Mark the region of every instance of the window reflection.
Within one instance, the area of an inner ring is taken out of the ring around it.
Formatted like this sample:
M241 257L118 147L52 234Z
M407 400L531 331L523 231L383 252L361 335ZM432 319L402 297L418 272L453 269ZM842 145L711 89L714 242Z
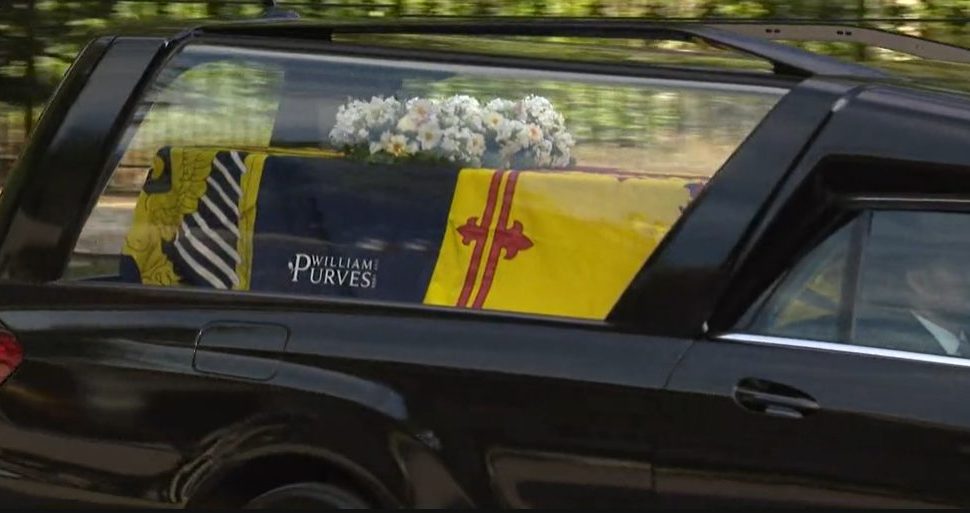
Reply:
M970 215L964 213L901 211L877 211L872 213L860 260L848 261L851 243L850 226L838 231L800 262L765 303L751 327L755 333L814 340L836 341L894 350L970 358L970 344L966 335L970 328L970 236ZM849 312L852 317L852 327L840 331L839 318ZM844 286L854 267L859 269L858 282ZM844 298L847 289L857 292ZM855 304L845 304L853 296Z
M604 319L643 264L704 185L785 92L776 88L368 58L196 45L187 47L169 63L143 100L136 120L128 128L124 156L110 187L87 222L68 274L72 278L170 286L313 295L599 319Z
M860 301L856 313L855 342L860 344L927 353L970 357L970 348L965 335L970 319L970 236L970 215L957 213L923 212L876 212L873 216L869 242L866 248L863 263Z
M839 316L843 305L843 285L854 223L850 223L837 231L805 257L788 275L765 304L752 326L753 332L781 336L817 340L838 341Z

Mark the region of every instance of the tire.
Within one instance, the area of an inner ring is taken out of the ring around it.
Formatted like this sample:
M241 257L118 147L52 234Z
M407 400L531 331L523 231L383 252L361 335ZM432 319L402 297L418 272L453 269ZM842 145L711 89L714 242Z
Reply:
M292 484L273 489L254 498L245 505L243 509L368 509L370 505L355 494L344 489L330 484L308 482Z

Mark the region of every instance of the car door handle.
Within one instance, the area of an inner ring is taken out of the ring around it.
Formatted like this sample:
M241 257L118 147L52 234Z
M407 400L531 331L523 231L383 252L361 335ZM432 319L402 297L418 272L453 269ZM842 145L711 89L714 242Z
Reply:
M790 386L756 378L746 378L739 381L733 391L734 398L738 405L748 410L769 415L786 418L801 418L818 410L820 405L811 396Z

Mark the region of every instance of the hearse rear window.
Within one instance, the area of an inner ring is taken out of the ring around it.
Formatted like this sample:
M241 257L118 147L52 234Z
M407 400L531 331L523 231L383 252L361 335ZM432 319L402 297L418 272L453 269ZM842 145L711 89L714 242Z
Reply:
M123 141L122 160L82 233L65 278L158 286L280 293L494 310L603 320L658 244L713 174L785 92L775 88L330 55L191 44L170 61L143 99Z

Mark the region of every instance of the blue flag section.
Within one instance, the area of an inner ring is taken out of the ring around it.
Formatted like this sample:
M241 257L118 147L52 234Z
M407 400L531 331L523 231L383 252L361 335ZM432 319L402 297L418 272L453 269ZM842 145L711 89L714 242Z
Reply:
M119 272L121 281L167 286L179 285L221 289L321 295L422 303L437 260L459 172L456 167L415 164L364 164L324 150L234 149L207 147L175 147L160 149L135 208L133 223L126 240Z
M250 290L325 295L421 303L436 262L458 174L457 168L404 165L368 165L344 159L325 159L294 156L270 156L265 162L259 187L253 236Z

